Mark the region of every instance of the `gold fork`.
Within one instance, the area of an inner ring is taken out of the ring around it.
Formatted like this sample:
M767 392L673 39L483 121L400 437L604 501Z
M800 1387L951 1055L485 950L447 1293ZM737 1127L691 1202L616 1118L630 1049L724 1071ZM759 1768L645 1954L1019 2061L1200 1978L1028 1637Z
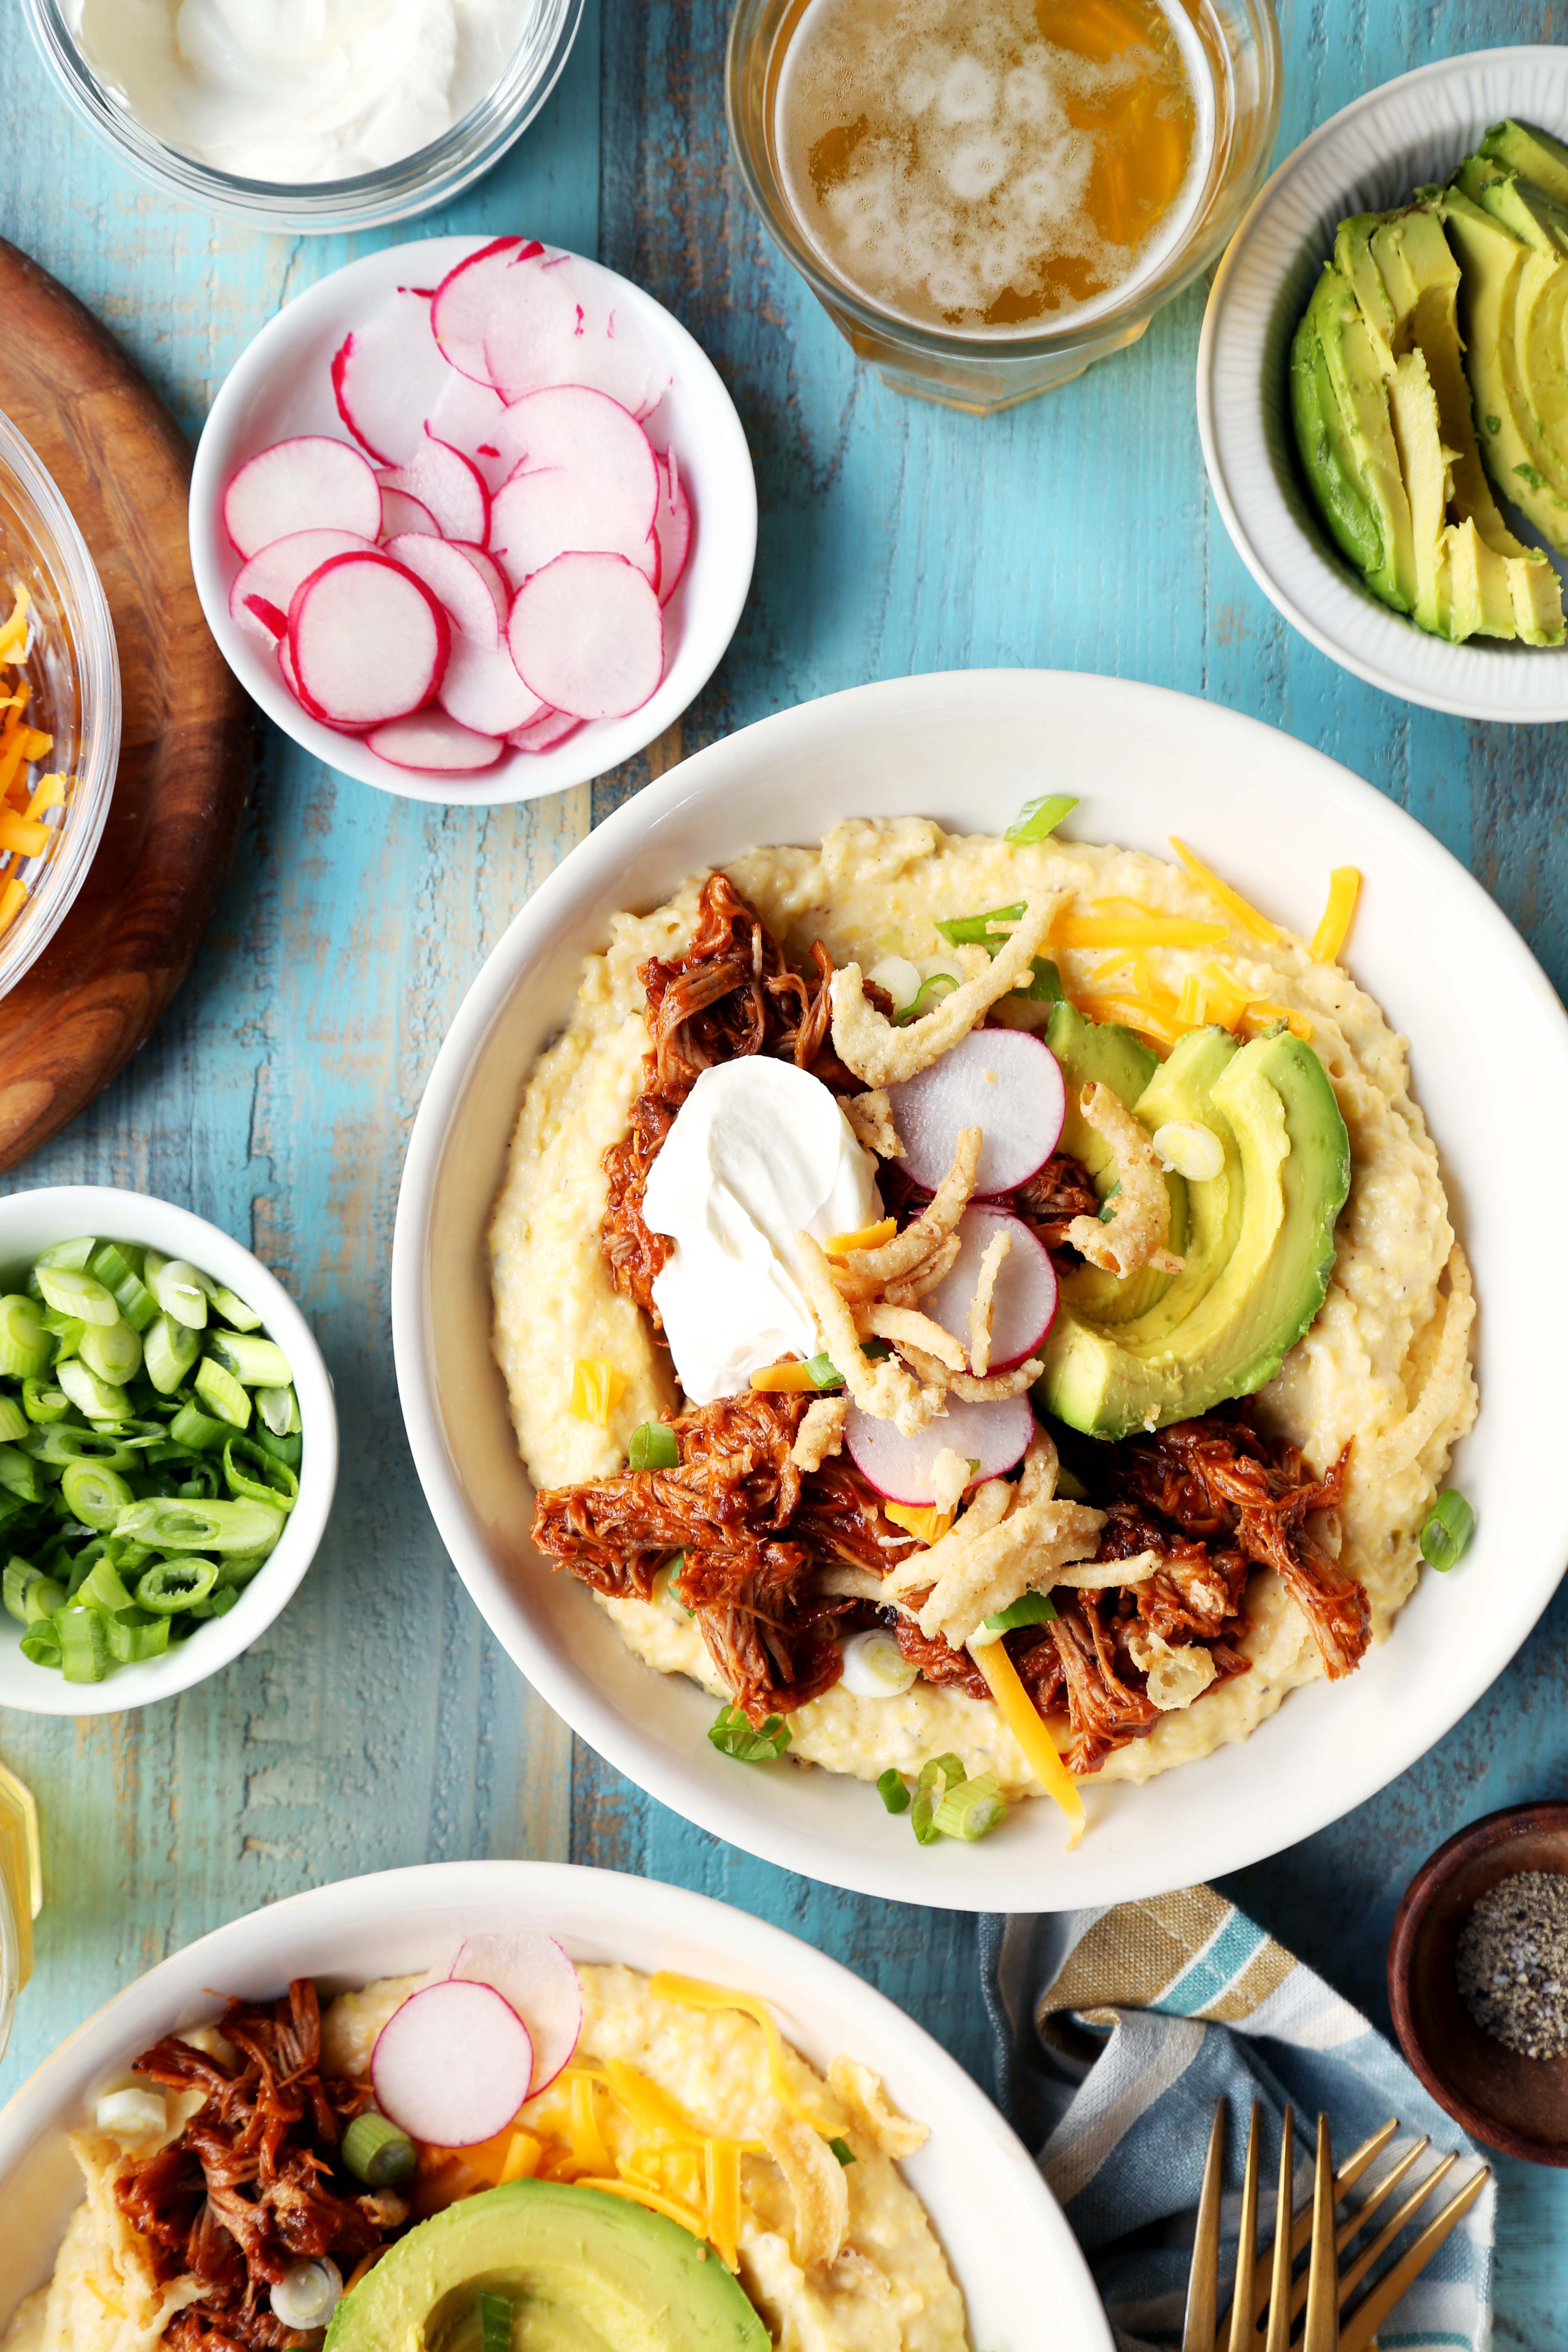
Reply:
M1357 2288L1448 2173L1457 2157L1444 2157L1400 2203L1377 2233L1341 2271L1339 2262L1430 2145L1425 2137L1403 2156L1360 2205L1336 2224L1335 2209L1397 2132L1397 2121L1387 2122L1336 2173L1326 2116L1318 2117L1313 2194L1298 2213L1292 2210L1295 2114L1288 2106L1284 2120L1273 2243L1266 2269L1258 2263L1257 2234L1262 2128L1260 2105L1253 2103L1244 2172L1236 2283L1231 2307L1218 2319L1218 2272L1226 2105L1216 2105L1200 2197L1182 2352L1291 2352L1292 2324L1304 2308L1305 2321L1294 2352L1369 2352L1375 2332L1485 2188L1491 2173L1482 2166L1432 2219L1353 2309L1345 2309ZM1303 2247L1310 2250L1307 2269L1297 2278L1293 2266Z

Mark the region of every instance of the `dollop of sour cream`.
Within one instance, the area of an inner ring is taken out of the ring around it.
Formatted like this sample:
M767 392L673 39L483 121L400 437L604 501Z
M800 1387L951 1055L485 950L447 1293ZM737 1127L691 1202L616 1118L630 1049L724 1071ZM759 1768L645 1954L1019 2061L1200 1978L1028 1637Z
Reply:
M522 37L534 0L63 0L66 24L87 62L110 96L164 144L199 162L236 175L290 184L339 180L393 164L440 137L494 89Z
M699 1077L658 1152L646 1187L642 1213L650 1229L675 1240L676 1251L652 1286L680 1383L691 1403L703 1404L746 1389L752 1373L793 1354L807 1360L818 1349L816 1326L797 1277L799 1232L821 1240L871 1224L882 1216L872 1157L858 1143L836 1098L820 1081L789 1063L753 1055L709 1068Z

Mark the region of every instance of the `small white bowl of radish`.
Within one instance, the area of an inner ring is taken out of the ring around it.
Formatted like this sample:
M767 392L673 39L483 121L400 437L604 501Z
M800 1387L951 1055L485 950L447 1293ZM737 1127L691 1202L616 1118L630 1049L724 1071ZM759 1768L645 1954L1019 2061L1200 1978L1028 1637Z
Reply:
M691 336L649 296L598 264L520 238L447 237L397 247L347 266L289 304L254 339L218 394L197 452L189 508L194 570L210 629L247 691L286 733L336 770L403 797L482 804L526 800L589 780L645 749L685 710L726 651L749 591L757 539L755 484L744 434L723 383Z

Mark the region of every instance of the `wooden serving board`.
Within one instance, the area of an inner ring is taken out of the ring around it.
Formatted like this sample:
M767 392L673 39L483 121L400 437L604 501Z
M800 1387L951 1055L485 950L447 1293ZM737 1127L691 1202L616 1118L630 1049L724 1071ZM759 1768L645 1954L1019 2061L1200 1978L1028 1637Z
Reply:
M89 876L47 950L0 1003L0 1171L16 1166L78 1113L112 1079L156 1024L185 976L232 860L249 770L249 706L207 632L192 576L185 528L190 457L171 415L102 327L69 292L14 247L0 239L0 406L31 445L67 501L100 573L118 641L124 712L119 773L106 825Z

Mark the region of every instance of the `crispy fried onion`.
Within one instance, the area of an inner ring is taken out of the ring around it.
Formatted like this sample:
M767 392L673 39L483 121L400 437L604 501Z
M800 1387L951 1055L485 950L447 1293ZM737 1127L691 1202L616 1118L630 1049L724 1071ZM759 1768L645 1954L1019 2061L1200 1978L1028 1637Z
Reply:
M1042 1360L1030 1359L1003 1373L976 1377L973 1374L949 1370L938 1360L916 1347L905 1346L904 1351L912 1369L923 1380L942 1385L963 1401L978 1402L1008 1399L1026 1392L1039 1378L1044 1368Z
M889 1421L904 1434L918 1434L943 1410L942 1387L918 1381L894 1355L874 1363L863 1354L855 1313L834 1282L832 1266L814 1237L803 1231L797 1237L796 1272L817 1324L825 1350L843 1374L851 1398L862 1411L876 1418Z
M1058 1585L1080 1591L1097 1591L1134 1587L1149 1582L1163 1565L1161 1554L1152 1549L1127 1558L1097 1559L1059 1570L1055 1580Z
M939 1286L956 1262L962 1248L961 1239L956 1233L952 1233L940 1242L909 1276L889 1282L882 1293L883 1303L889 1306L913 1306Z
M865 1148L882 1159L898 1159L906 1156L894 1125L891 1100L885 1088L879 1088L843 1099L841 1106L857 1139Z
M1067 1241L1095 1266L1123 1278L1148 1265L1172 1275L1182 1271L1184 1261L1165 1248L1170 1225L1170 1202L1162 1165L1148 1131L1111 1088L1098 1081L1083 1087L1079 1103L1085 1121L1109 1144L1114 1155L1120 1188L1111 1200L1110 1219L1076 1215L1067 1226Z
M983 1254L969 1316L970 1365L975 1376L984 1377L989 1370L996 1281L1011 1245L1010 1237L1005 1227L994 1234Z
M1140 1627L1129 1631L1124 1643L1133 1664L1146 1675L1146 1696L1160 1712L1174 1712L1189 1706L1216 1680L1216 1665L1209 1650L1198 1643L1173 1645L1151 1628Z
M1063 1566L1092 1558L1106 1515L1082 1505L1052 1500L1016 1504L1004 1518L976 1534L969 1513L936 1544L913 1556L888 1576L887 1590L893 1598L931 1588L916 1614L922 1634L940 1635L959 1649L980 1629L984 1618L1011 1606L1026 1589L1047 1590Z
M845 2168L817 2130L775 2104L763 2118L760 2131L769 2154L786 2178L795 2211L791 2250L798 2268L806 2273L831 2265L839 2257L848 2228L848 2192Z
M952 1447L944 1446L938 1453L931 1465L932 1508L939 1513L951 1514L957 1510L970 1476L970 1463Z
M974 1190L984 1131L975 1126L959 1131L952 1164L922 1213L891 1240L874 1249L859 1251L839 1269L838 1278L847 1297L868 1300L886 1292L888 1286L913 1277L941 1243L953 1234Z
M845 1397L825 1396L815 1399L808 1407L791 1451L790 1461L804 1473L815 1473L828 1456L840 1454L847 1412L847 1401Z
M899 2161L913 2154L929 2138L929 2126L900 2115L889 2105L881 2081L870 2069L842 2053L832 2060L827 2074L828 2086L848 2113L855 2126L892 2159Z
M1063 900L1059 893L1031 898L1006 943L992 961L983 950L959 951L966 978L931 1013L900 1029L868 1003L860 966L854 961L837 971L831 983L833 1044L839 1059L874 1091L910 1078L952 1049L981 1022L993 1004L1031 981L1033 961Z

